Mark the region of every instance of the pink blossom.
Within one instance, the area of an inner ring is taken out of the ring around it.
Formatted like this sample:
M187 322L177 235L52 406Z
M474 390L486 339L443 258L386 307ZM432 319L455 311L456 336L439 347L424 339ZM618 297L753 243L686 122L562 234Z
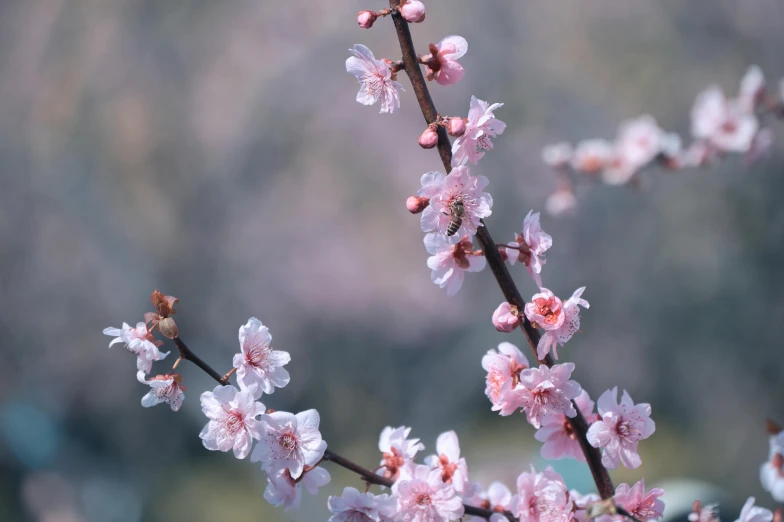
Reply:
M692 512L688 516L688 522L719 522L718 508L717 504L711 504L703 506L700 501L695 501Z
M617 486L614 497L616 505L623 508L637 519L643 521L659 520L663 515L665 506L663 501L658 498L664 495L664 490L660 488L653 488L645 493L645 484L643 478L630 488L626 483ZM611 517L619 522L625 520L623 516Z
M382 459L380 463L381 468L378 473L390 479L397 479L401 468L412 462L418 451L424 450L425 446L416 438L408 439L411 429L412 428L403 426L396 428L388 426L382 430L379 440L379 449L382 453Z
M573 503L563 480L561 476L549 467L540 473L536 473L532 466L531 472L524 472L517 478L517 503L512 509L512 513L522 522L569 522L573 516Z
M223 386L218 385L212 392L204 392L201 396L201 405L203 413L210 419L199 434L205 448L225 452L232 448L236 458L243 459L251 452L252 440L260 438L259 421L255 418L265 412L265 407L262 403L256 402L249 391L238 391L233 385Z
M501 415L508 416L521 406L518 396L512 393L520 381L520 373L529 367L528 360L516 346L507 342L498 344L498 351L489 350L482 360L482 367L487 372L485 393L492 403L492 411L500 411Z
M601 500L601 497L595 493L589 493L584 495L575 490L570 490L569 492L570 496L573 501L575 510L573 518L579 522L587 522L595 519L591 517L587 511L589 506Z
M562 142L560 143L546 146L542 149L541 156L543 162L548 166L552 168L563 168L567 166L572 158L573 150L571 145L567 142Z
M514 308L507 302L502 302L492 315L492 322L495 328L500 332L509 333L516 329L520 325L520 320L516 306Z
M541 427L541 422L546 416L562 413L568 417L574 417L576 413L571 401L581 394L581 387L577 382L569 379L574 369L574 363L564 363L549 367L543 364L536 368L531 368L521 371L519 384L512 393L520 402L529 422L537 429Z
M575 170L588 173L597 173L603 170L611 161L613 157L613 147L611 143L606 140L595 139L597 140L587 140L579 142L576 146L571 159L571 165Z
M760 471L760 479L764 490L770 492L773 498L779 503L784 502L784 431L771 436L769 441L770 445L769 456L768 460L762 464Z
M392 522L397 512L397 499L386 494L376 495L368 492L362 493L352 487L345 487L341 496L330 496L328 500L328 506L333 515L328 522Z
M366 105L372 105L381 100L381 113L392 113L400 107L398 90L403 90L401 85L393 79L393 75L388 65L382 60L376 60L373 54L365 45L355 44L354 49L348 49L354 55L346 60L346 70L355 76L360 85L359 91L356 98L359 103Z
M270 474L282 469L286 468L294 479L299 478L305 468L315 466L322 458L327 446L318 429L320 420L318 412L313 408L295 415L287 412L278 411L263 415L258 422L260 436L251 456L251 462L261 462L262 468Z
M552 237L543 231L540 224L540 214L530 210L524 220L522 234L515 234L515 241L508 243L512 248L507 248L506 250L509 261L513 265L518 261L525 265L527 271L534 281L541 287L541 275L542 265L546 262L544 254L552 245Z
M739 517L735 522L771 522L773 519L773 513L768 509L760 507L754 505L755 501L755 497L749 497L743 507Z
M577 199L570 185L565 184L560 187L548 197L545 204L545 208L549 215L560 216L574 212L577 207Z
M489 183L487 178L483 176L474 177L470 175L470 169L466 166L461 166L453 169L448 176L440 172L430 172L422 176L421 180L422 188L416 193L420 196L429 198L430 205L422 211L421 224L423 232L437 231L442 234L446 234L452 217L452 205L457 200L462 201L464 211L460 228L455 235L474 235L481 224L480 220L491 215L493 202L491 195L482 191Z
M623 184L629 181L638 170L658 156L662 148L662 144L666 134L664 132L650 115L643 115L638 118L621 123L614 146L612 159L603 171L603 180L609 184Z
M144 372L146 374L151 371L153 361L157 361L165 359L169 352L161 353L158 348L162 343L159 341L155 341L151 332L149 332L145 323L139 322L135 328L131 327L127 323L123 323L122 328L117 328L111 327L103 329L103 334L115 337L109 344L109 347L117 343L123 342L127 350L137 356L137 370Z
M496 512L489 520L492 522L507 522L507 518L502 513L510 510L512 505L516 504L517 497L512 495L511 491L502 482L493 482L486 492L479 483L473 482L470 487L462 494L464 504L481 508ZM486 519L478 517L471 517L467 520L474 522L479 522Z
M695 138L707 140L719 150L731 152L744 152L748 151L759 127L759 123L755 115L744 108L742 104L736 100L727 100L721 90L717 86L712 86L699 94L693 106L691 115L692 123L692 133Z
M468 478L467 464L465 458L460 458L460 448L458 438L454 431L448 431L439 435L436 444L436 450L437 454L426 457L425 464L432 468L441 470L441 478L444 483L451 484L457 493L461 495L465 492L469 491L471 484Z
M541 426L535 434L535 439L544 443L541 449L541 456L547 459L556 460L565 458L576 459L581 462L586 462L585 456L567 417L562 413L542 417ZM583 389L580 394L573 400L589 424L598 419L597 415L593 413L594 403Z
M467 129L466 122L463 118L457 117L448 118L446 127L449 134L455 137L460 137L464 135Z
M557 346L563 346L580 328L579 305L589 309L589 303L580 297L586 288L582 287L574 292L571 298L564 303L549 290L545 288L540 288L541 292L534 295L531 300L525 307L525 314L529 321L537 325L545 330L537 346L537 357L542 361L551 350L555 359L558 360Z
M766 87L764 74L759 66L755 65L751 65L741 80L738 98L739 102L748 113L753 113L764 97Z
M268 329L257 318L253 317L239 329L239 338L241 353L235 355L233 359L233 367L237 369L237 380L241 390L249 390L256 400L264 393L272 394L276 387L281 388L287 385L290 379L289 373L283 367L291 360L289 352L274 350L270 347L271 337Z
M417 196L409 196L406 201L406 207L409 212L413 214L417 214L422 212L429 204L429 198Z
M452 485L446 484L441 480L441 471L424 465L417 465L414 469L411 477L407 479L401 479L393 485L393 492L398 498L398 516L400 520L415 522L442 522L460 519L464 513L464 508L461 500Z
M435 147L438 143L438 139L439 139L437 131L431 127L427 127L420 136L418 140L418 144L424 149L430 149Z
M151 387L150 391L142 397L141 402L142 406L146 408L154 406L161 403L165 403L170 405L172 411L178 411L181 406L184 399L184 393L187 389L182 383L182 377L178 374L172 374L158 375L149 380L145 379L144 371L140 371L136 373L138 381Z
M299 480L293 479L287 469L282 469L267 475L268 485L264 492L264 499L274 506L284 505L284 511L298 508L301 502L303 488L313 495L318 494L318 489L328 484L331 478L329 473L325 468L317 467L304 473Z
M761 158L769 153L774 141L774 135L770 128L761 128L754 137L751 145L744 158L746 164L750 165L756 162Z
M649 437L655 430L655 423L650 419L651 411L650 405L646 403L634 404L628 392L624 391L620 404L617 401L617 386L611 390L605 391L598 400L598 411L601 419L592 424L587 433L587 439L592 446L604 449L602 460L603 465L609 469L617 469L619 461L627 468L638 468L641 464L641 460L637 451L638 442Z
M375 12L367 10L363 10L358 13L357 21L359 26L364 29L368 29L372 27L378 16Z
M461 240L458 236L447 237L436 233L427 233L424 238L425 247L431 255L427 261L427 266L432 270L431 280L441 288L446 288L447 297L455 295L462 285L464 277L464 272L477 272L482 270L486 264L485 256L476 256L472 254L473 246L468 236L463 236Z
M469 161L475 165L485 155L486 151L492 150L493 146L491 139L503 133L506 127L504 122L495 118L493 111L503 106L503 103L489 104L472 96L469 109L465 131L452 145L452 166L456 167L464 164Z
M467 52L467 42L463 37L451 35L444 38L436 44L429 44L430 54L423 56L422 60L428 69L427 74L427 80L435 79L438 84L446 86L457 83L462 77L464 73L463 67L456 61Z
M404 0L404 4L400 6L400 12L403 18L410 23L418 23L424 21L426 10L424 4L419 0Z

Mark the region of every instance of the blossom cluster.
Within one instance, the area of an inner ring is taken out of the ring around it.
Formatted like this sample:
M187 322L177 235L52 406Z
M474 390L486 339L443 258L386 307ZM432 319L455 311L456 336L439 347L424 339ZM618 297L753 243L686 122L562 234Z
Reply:
M609 185L621 185L636 182L645 168L654 165L673 171L694 167L702 167L716 163L729 154L744 154L747 162L753 162L772 145L772 132L766 125L766 119L784 117L784 80L780 83L779 98L768 96L764 75L758 66L752 65L741 80L738 94L734 97L727 97L719 86L713 85L699 93L691 109L691 143L686 147L679 135L662 129L653 117L648 114L620 123L615 140L588 139L574 145L564 142L547 146L542 151L542 161L558 173L558 188L547 201L547 210L554 215L574 210L577 202L573 192L573 181L583 178L598 179Z

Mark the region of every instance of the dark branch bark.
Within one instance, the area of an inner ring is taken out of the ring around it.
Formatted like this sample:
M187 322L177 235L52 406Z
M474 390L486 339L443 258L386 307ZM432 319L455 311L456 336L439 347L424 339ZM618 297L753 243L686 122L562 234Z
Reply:
M190 350L188 346L177 336L173 340L178 348L181 358L189 361L193 363L215 380L222 385L226 385L228 382L228 378L221 377L221 375Z

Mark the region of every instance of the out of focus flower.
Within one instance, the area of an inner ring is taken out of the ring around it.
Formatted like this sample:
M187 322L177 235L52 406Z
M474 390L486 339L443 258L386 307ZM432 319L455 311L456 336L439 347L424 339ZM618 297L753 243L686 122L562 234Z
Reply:
M424 465L417 465L414 469L411 477L407 479L402 479L395 483L393 490L398 500L398 517L402 520L417 522L443 522L460 519L464 513L463 503L452 485L446 484L441 480L441 471Z
M552 245L552 237L543 231L540 224L540 214L530 210L524 220L522 234L515 234L515 241L509 243L510 247L506 249L507 256L513 266L518 260L525 265L526 269L537 285L541 287L541 275L542 265L546 262L544 254Z
M736 100L727 100L721 90L716 86L712 86L699 94L691 111L692 127L692 133L695 138L707 140L719 150L731 152L744 152L748 151L759 127L759 123L754 113L747 110Z
M429 198L429 206L422 211L421 220L422 232L429 232L435 230L442 234L447 234L453 211L454 202L460 200L463 206L463 215L460 227L455 235L474 235L481 224L480 220L491 215L493 202L491 194L482 191L490 183L485 176L471 176L469 166L455 167L448 176L440 172L430 172L423 175L421 179L422 188L417 192L418 196Z
M210 419L199 434L205 448L225 452L232 449L236 458L243 459L251 452L252 440L260 438L259 421L255 418L266 411L263 404L255 401L250 391L238 391L233 385L223 386L218 385L212 392L204 392L201 396L201 405L203 413Z
M542 420L547 416L562 413L568 417L574 417L576 413L571 401L580 395L581 387L577 382L569 379L575 367L573 363L563 363L549 367L543 364L536 368L531 368L521 371L519 384L511 394L520 401L520 406L527 415L527 420L537 429L541 427Z
M764 97L766 87L764 74L759 66L755 65L751 65L741 80L738 98L739 103L742 105L743 109L750 113L754 112Z
M581 287L575 291L571 297L564 303L549 290L541 287L541 292L534 295L531 300L525 307L525 315L529 320L545 330L537 346L537 357L541 360L552 351L554 358L558 359L557 349L558 345L563 346L580 328L579 307L589 308L589 303L580 297L586 287Z
M142 370L136 373L138 381L151 387L150 391L141 398L141 405L144 407L151 407L161 403L165 403L170 405L172 411L178 411L181 406L184 399L184 393L187 389L182 383L182 377L178 374L174 374L158 375L149 380L145 380L145 374Z
M662 148L662 143L665 136L664 132L650 115L643 115L638 118L621 123L614 146L612 159L603 171L603 180L609 184L625 184L642 167L658 156Z
M561 142L561 143L545 146L542 150L541 154L542 160L545 164L552 168L563 168L567 166L572 158L573 150L571 145L567 142Z
M264 492L264 496L265 500L274 506L284 505L284 511L298 508L301 502L303 488L313 495L318 494L318 489L328 484L331 478L327 470L321 467L317 467L304 473L299 480L293 479L286 468L279 471L267 475L268 485Z
M398 478L400 468L407 464L412 463L418 451L424 450L425 446L416 438L408 439L411 428L402 426L397 428L393 428L388 426L382 430L379 440L379 449L382 453L382 459L380 465L383 468L379 470L379 474L394 480Z
M465 131L452 145L452 166L456 167L464 164L469 161L474 165L485 155L486 151L492 150L493 146L491 139L496 137L505 130L506 124L502 121L495 118L493 111L503 106L503 103L489 104L472 96L469 109Z
M769 441L770 447L768 460L762 464L760 471L760 477L763 489L771 493L772 497L778 502L784 502L784 431L779 431L776 435L771 435Z
M404 3L399 8L401 14L404 19L410 23L418 23L424 21L426 10L424 4L419 0L404 0Z
M462 495L464 504L496 512L490 517L490 522L504 522L508 520L502 513L510 510L512 504L516 502L516 496L514 497L509 489L502 482L495 482L491 484L487 491L477 482L473 482L470 487ZM466 519L471 522L481 522L486 519L478 517L471 517Z
M550 215L559 216L573 212L577 206L577 199L570 184L564 184L548 197L545 203L545 209Z
M345 487L341 496L330 496L328 500L328 506L333 515L328 522L393 522L397 511L397 501L395 497L391 497L387 494L375 495L369 492L362 493L352 487Z
M273 393L276 387L281 388L287 385L290 379L288 371L282 367L291 361L289 352L274 350L270 347L271 337L268 328L253 316L239 330L239 340L242 352L233 357L233 367L237 369L237 380L241 390L249 390L256 400L264 393L269 394Z
M543 458L555 460L566 458L575 459L581 462L586 462L585 456L576 435L573 430L567 416L562 413L542 417L540 429L535 433L536 440L544 443L541 449L541 454ZM583 389L574 401L589 425L599 417L593 412L594 403Z
M462 77L464 73L463 67L456 61L467 52L467 42L463 37L451 35L444 38L436 44L430 44L429 48L430 54L423 56L422 61L426 66L428 70L426 75L428 80L435 79L438 84L446 86L457 83Z
M569 522L573 515L573 503L563 480L560 475L549 467L537 474L533 468L528 472L524 472L517 478L517 503L513 506L511 511L522 522Z
M575 170L588 173L598 173L606 168L613 158L613 147L611 143L606 140L595 139L597 140L587 140L579 142L575 148L571 160L571 165Z
M494 326L499 332L510 333L518 327L520 323L520 319L517 308L512 306L507 302L502 302L492 315L492 322Z
M744 158L747 164L753 164L769 152L774 142L774 138L773 133L770 128L761 128L754 137L750 148L746 153Z
M573 501L575 510L573 518L579 522L587 522L594 519L589 512L588 514L589 506L601 500L601 498L598 494L590 493L584 495L575 490L570 490L570 496Z
M653 488L646 492L645 487L644 478L631 487L625 483L617 486L614 497L615 505L623 508L629 513L637 519L645 522L659 520L663 515L665 504L659 497L664 496L664 490L660 488ZM603 516L597 518L597 522L607 522L610 520L614 520L618 522L625 520L622 516Z
M598 411L601 419L592 424L587 433L587 439L592 446L603 449L602 464L609 469L617 469L619 461L627 468L638 468L641 464L641 460L637 451L638 442L649 437L655 430L655 423L650 419L651 411L650 405L646 403L634 404L628 392L624 391L621 402L617 402L617 386L611 390L605 391L598 400Z
M510 394L520 382L520 373L529 367L528 360L516 346L507 342L498 344L498 351L489 350L482 360L482 367L487 372L485 393L492 403L492 411L500 411L501 416L511 415L518 407L518 398Z
M392 72L388 65L382 60L376 60L369 48L360 44L355 44L354 49L348 49L354 55L346 60L346 70L355 76L360 85L359 91L356 98L359 103L366 105L372 105L381 100L381 113L392 113L400 107L398 90L403 90L401 85L392 79Z
M760 507L754 505L755 501L755 497L749 497L743 507L738 519L734 522L771 522L773 519L773 513L768 509Z
M436 442L436 455L432 455L425 458L425 464L432 468L441 470L441 478L444 483L451 484L457 493L461 495L471 487L471 483L468 479L468 472L466 460L460 457L460 447L458 437L454 431L448 431L439 435Z
M319 431L320 416L314 408L295 415L291 413L279 411L264 415L258 420L259 441L256 445L251 455L251 462L261 462L262 468L270 474L282 469L286 468L294 479L299 478L305 468L315 466L322 458L327 446Z
M719 516L717 506L717 504L712 504L703 506L700 501L695 501L693 505L693 511L688 516L689 522L719 522Z
M427 266L432 270L431 280L441 288L445 288L448 296L454 296L463 284L464 272L477 272L482 270L486 264L485 256L476 256L472 254L473 246L468 236L463 236L461 240L458 236L447 237L437 233L427 233L424 239L426 249L431 255L427 261Z
M144 372L146 374L151 371L153 361L157 361L165 359L169 352L161 353L158 349L162 342L154 340L145 323L139 322L134 328L125 323L119 328L110 327L103 330L103 334L115 337L109 344L109 347L120 342L124 343L127 350L137 356L137 370Z

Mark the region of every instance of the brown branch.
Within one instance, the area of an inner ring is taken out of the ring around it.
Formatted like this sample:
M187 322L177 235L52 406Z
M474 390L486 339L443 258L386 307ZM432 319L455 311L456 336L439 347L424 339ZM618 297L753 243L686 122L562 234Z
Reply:
M402 54L402 60L424 117L428 124L435 122L439 117L418 62L408 24L396 10L392 14ZM482 220L482 226L478 227L477 237L484 250L487 262L506 300L520 310L524 310L525 302L515 284L499 251L486 226ZM591 471L599 493L604 500L614 496L614 487L608 471L602 464L600 451L590 445L586 436L588 427L587 423L575 403L577 417L568 420L578 439ZM451 147L446 131L443 127L439 127L438 151L447 174L451 171ZM537 347L540 337L539 333L523 315L522 329L530 348L536 357ZM552 366L554 362L549 353L541 363ZM390 6L394 9L401 0L390 0Z
M179 337L174 337L173 339L180 353L180 358L192 362L220 384L224 386L228 384L228 378L232 372L229 372L225 377L221 377L219 373L206 363L194 353L190 349Z

